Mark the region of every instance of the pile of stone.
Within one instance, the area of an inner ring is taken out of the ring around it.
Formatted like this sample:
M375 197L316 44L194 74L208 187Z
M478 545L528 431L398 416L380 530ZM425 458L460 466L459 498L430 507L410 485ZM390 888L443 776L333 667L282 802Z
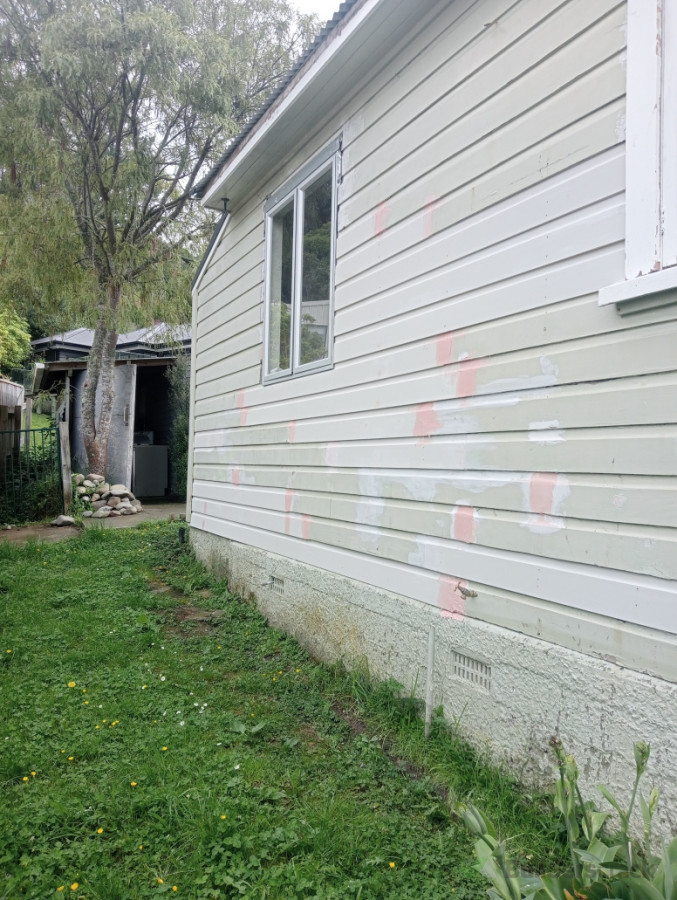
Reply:
M102 518L137 514L143 511L143 506L128 487L122 484L109 484L102 475L91 473L87 475L77 474L73 475L74 494L75 492L87 508L82 512L83 517Z

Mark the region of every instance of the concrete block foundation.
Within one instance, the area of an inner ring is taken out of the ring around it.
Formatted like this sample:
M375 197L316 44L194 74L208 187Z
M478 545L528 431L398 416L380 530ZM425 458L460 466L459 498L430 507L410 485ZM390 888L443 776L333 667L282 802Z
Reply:
M192 528L191 541L197 556L244 597L251 598L271 624L291 634L317 659L329 662L342 660L348 669L365 666L375 679L394 678L423 699L426 693L429 631L434 625L435 649L433 680L434 706L442 706L447 720L455 722L470 744L488 751L496 762L504 762L522 781L543 786L554 783L552 757L547 741L555 733L578 761L584 795L607 807L595 786L604 782L622 802L627 802L634 777L633 743L644 739L651 744L651 760L643 783L645 796L654 783L662 794L655 822L656 834L666 837L677 832L677 685L529 635L467 617L443 617L438 609L403 596Z

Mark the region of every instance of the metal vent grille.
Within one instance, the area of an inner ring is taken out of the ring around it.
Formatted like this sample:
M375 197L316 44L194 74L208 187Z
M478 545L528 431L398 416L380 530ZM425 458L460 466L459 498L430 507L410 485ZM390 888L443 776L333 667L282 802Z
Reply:
M491 689L491 667L481 661L455 651L453 653L453 674L457 677L477 685L487 690Z
M270 587L272 591L279 595L284 595L284 580L275 576L271 576Z

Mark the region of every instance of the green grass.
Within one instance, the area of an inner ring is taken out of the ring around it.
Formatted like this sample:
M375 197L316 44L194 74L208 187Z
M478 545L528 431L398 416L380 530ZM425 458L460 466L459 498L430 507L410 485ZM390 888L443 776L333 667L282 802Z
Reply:
M0 792L0 898L71 896L91 900L131 900L168 894L190 898L359 898L363 900L485 897L485 882L473 869L472 842L442 794L473 799L516 837L510 852L544 866L560 854L558 827L506 777L461 742L452 729L437 721L431 742L423 742L422 725L391 685L371 686L367 679L315 663L294 640L269 627L253 607L230 595L224 582L215 582L178 542L177 525L147 525L129 530L89 529L79 538L56 544L0 545ZM176 614L187 604L226 611L217 626L177 621ZM350 727L351 717L360 717L361 728Z

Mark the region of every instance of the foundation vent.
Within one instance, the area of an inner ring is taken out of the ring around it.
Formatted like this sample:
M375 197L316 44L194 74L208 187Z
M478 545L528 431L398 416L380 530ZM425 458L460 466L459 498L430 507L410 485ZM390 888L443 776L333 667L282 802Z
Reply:
M470 682L489 691L491 687L491 667L485 663L479 660L453 650L453 658L452 660L454 676Z
M284 595L284 580L275 576L271 576L270 585L270 589L275 593L279 595Z

